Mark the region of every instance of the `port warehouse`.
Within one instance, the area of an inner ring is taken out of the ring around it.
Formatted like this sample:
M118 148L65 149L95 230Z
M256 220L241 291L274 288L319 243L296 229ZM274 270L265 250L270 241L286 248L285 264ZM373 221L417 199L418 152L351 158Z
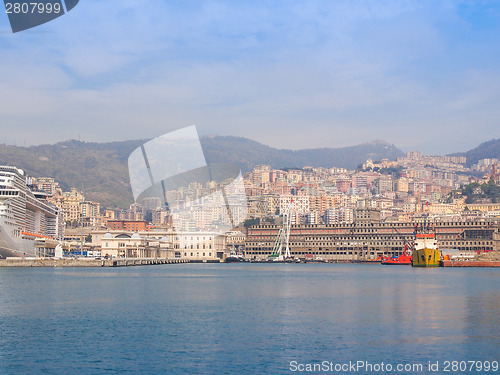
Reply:
M421 225L423 221L403 222L382 222L371 215L367 215L351 224L311 225L291 225L289 244L291 257L305 258L310 256L327 260L352 261L373 260L380 256L399 256L405 249L405 241L411 242L414 238L415 225ZM460 222L436 222L432 224L435 228L439 249L456 249L462 251L471 251L484 252L500 250L500 221L477 220ZM249 228L245 245L245 256L250 259L265 258L271 254L281 226L271 225L259 225Z

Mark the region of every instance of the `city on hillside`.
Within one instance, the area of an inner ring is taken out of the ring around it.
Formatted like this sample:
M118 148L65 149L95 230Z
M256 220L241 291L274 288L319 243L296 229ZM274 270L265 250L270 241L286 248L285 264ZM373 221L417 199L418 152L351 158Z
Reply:
M210 181L206 183L192 182L176 189L165 192L169 203L160 195L145 196L125 210L109 209L96 202L86 200L83 192L75 188L64 192L52 177L30 178L29 183L47 195L47 200L58 207L66 225L64 239L78 250L82 244L91 255L125 256L133 254L147 256L153 239L158 250L162 239L174 257L185 256L192 259L215 260L226 256L229 250L244 252L252 247L256 251L255 239L251 235L251 228L268 225L278 229L282 223L283 213L287 212L293 226L349 226L361 220L361 212L375 212L371 219L392 226L396 223L411 223L424 217L435 222L497 221L500 217L500 202L499 159L483 159L470 168L466 168L466 157L427 156L413 150L395 161L387 160L367 160L355 170L306 166L300 169L274 169L266 165L258 166L244 176L247 204L233 205L230 209L245 213L246 220L233 230L220 235L224 204L222 195L213 193L225 186L227 191L229 184ZM252 253L254 258L271 253L277 231L268 238L269 245L259 241L260 250ZM402 241L390 249L381 247L371 254L399 254L405 249ZM464 250L481 250L477 242L475 246L463 246ZM322 255L320 246L318 252L311 248L300 253L305 254L309 251ZM452 247L460 244L449 242L448 246ZM182 249L197 250L182 253ZM178 233L189 233L185 237ZM125 248L132 248L128 254Z

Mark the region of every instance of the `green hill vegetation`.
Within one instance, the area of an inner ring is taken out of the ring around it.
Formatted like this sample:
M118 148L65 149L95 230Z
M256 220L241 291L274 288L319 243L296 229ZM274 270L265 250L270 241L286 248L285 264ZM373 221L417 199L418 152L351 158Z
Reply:
M65 191L73 187L83 190L87 199L99 202L107 207L127 207L133 200L128 177L127 160L129 153L143 142L136 141L105 143L88 143L76 141L69 141L50 145L45 145L28 147L0 146L0 164L15 166L24 170L27 175L35 177L53 177Z
M479 200L487 200L493 203L500 203L500 186L495 183L492 178L488 183L478 184L480 183L474 183L462 186L462 194L467 197L465 202L469 204L475 203Z

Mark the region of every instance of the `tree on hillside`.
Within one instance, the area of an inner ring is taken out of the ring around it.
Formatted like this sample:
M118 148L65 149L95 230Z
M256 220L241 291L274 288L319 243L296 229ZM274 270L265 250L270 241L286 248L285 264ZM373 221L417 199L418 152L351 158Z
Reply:
M260 224L260 220L257 218L251 218L246 220L245 220L243 225L244 225L245 228L248 228L252 226L258 225Z

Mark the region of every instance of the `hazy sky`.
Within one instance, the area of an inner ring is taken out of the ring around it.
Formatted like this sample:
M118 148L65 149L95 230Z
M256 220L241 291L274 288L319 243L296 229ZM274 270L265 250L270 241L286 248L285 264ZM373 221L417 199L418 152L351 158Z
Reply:
M63 17L31 30L12 34L3 7L0 19L0 143L30 145L79 138L88 141L109 141L155 137L175 129L195 124L201 134L210 134L243 136L280 148L340 147L381 138L404 150L417 149L427 153L440 154L468 150L487 140L500 137L500 1L374 1L308 0L258 1L80 0L79 5Z

